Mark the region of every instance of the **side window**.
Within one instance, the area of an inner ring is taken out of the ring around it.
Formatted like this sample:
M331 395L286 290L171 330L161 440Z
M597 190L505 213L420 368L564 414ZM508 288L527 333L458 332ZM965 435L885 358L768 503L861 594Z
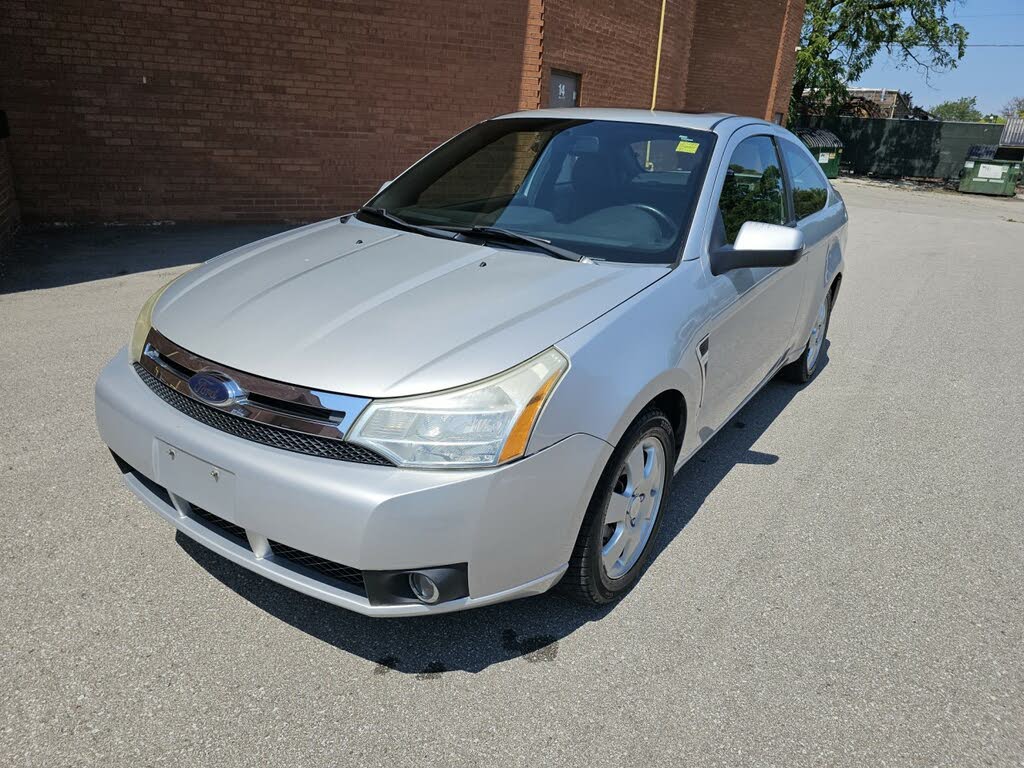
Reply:
M755 136L740 142L729 161L728 171L719 202L719 208L724 227L726 243L733 244L742 224L748 221L776 224L784 224L786 219L781 168L773 140L766 136Z
M821 172L819 166L807 152L791 142L783 140L781 144L782 152L790 176L796 219L802 219L824 208L828 197L827 181Z

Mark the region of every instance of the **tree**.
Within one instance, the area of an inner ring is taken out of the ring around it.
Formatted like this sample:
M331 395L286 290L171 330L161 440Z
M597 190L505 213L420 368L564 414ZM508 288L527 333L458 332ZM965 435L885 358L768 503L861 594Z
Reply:
M1013 97L1003 107L1000 114L1007 119L1016 118L1024 118L1024 97Z
M794 117L815 109L834 107L847 101L847 83L856 82L880 52L884 51L900 66L916 66L930 73L954 68L963 56L968 33L960 24L950 22L946 16L947 8L956 4L957 0L807 0L799 48L797 53L790 113Z
M929 108L929 113L937 119L946 121L981 122L984 116L977 108L977 97L963 97L955 100L949 100Z

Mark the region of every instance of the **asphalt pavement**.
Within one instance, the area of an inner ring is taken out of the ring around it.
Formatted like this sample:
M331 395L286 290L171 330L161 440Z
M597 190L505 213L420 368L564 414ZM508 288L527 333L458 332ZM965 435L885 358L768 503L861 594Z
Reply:
M271 227L181 227L65 229L25 235L0 276L0 765L9 766L803 766L1024 766L1024 202L840 181L851 215L847 270L831 326L825 368L805 389L773 382L677 475L653 563L634 591L612 609L588 610L550 595L460 614L424 619L372 620L320 603L229 564L180 536L127 492L95 429L92 387L100 367L126 342L137 310L150 293L191 263L271 231Z

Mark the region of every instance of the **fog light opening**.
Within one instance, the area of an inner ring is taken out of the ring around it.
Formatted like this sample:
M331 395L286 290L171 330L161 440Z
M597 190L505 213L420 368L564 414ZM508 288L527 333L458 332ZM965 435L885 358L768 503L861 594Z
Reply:
M422 573L416 572L411 572L408 577L410 589L415 597L421 602L427 604L433 604L437 602L440 596L439 589L435 582L428 576Z

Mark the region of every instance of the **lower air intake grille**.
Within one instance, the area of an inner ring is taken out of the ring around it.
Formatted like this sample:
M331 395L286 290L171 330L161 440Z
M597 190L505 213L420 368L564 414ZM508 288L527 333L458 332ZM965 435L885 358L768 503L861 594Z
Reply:
M197 518L205 523L218 529L223 534L248 548L248 539L244 528L217 516L201 508L194 505L190 505L192 514Z
M392 462L370 450L350 443L313 436L258 423L223 412L185 396L158 380L139 364L135 362L134 367L140 377L152 391L167 403L184 414L208 426L238 437L280 449L329 459L386 466L393 466Z
M288 566L299 572L309 572L332 585L360 594L365 594L365 589L362 571L302 551L278 542L269 540L273 555L280 565ZM222 535L248 549L249 545L245 529L197 506L190 505L192 515L208 527L215 530Z
M271 540L270 545L274 555L295 565L314 572L333 582L339 582L361 593L365 591L362 572L358 570L302 551Z

